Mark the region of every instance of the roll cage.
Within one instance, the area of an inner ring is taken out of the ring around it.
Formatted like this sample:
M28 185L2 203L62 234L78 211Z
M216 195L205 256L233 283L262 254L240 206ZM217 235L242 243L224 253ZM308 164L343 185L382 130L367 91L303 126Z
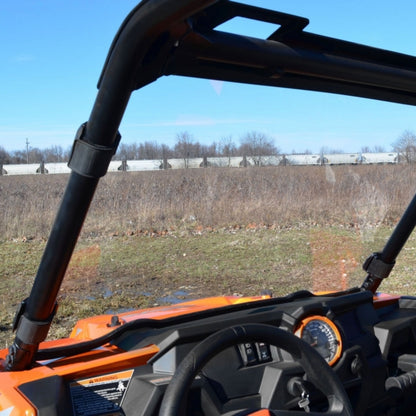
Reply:
M104 176L120 139L118 128L132 92L164 76L177 75L279 87L301 89L356 96L411 105L416 105L416 57L409 56L306 32L308 19L227 0L143 0L127 17L114 39L99 80L97 97L88 121L82 125L76 136L69 164L72 171L29 297L21 305L14 322L16 336L7 358L6 368L10 371L26 369L31 366L39 345L46 337L56 309L56 300L62 281L100 177ZM374 255L366 262L367 278L362 289L375 292L381 280L388 275L397 255L416 223L415 207L413 202L383 251ZM273 24L277 27L267 38L261 39L220 31L218 26L236 17L240 17Z

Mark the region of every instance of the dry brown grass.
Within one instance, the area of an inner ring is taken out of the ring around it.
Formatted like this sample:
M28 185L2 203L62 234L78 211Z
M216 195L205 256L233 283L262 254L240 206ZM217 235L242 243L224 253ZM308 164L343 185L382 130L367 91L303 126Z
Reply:
M112 234L148 232L193 227L215 227L245 226L252 224L282 227L340 224L365 229L381 223L394 224L414 194L416 179L416 166L401 166L276 167L237 169L215 168L146 172L134 172L109 174L101 180L83 231L84 236L96 236ZM0 231L2 240L17 238L46 238L48 234L67 181L67 175L26 176L0 177Z
M314 290L338 289L361 284L364 276L360 266L368 254L383 247L390 228L394 225L413 195L416 181L416 166L338 166L334 167L282 167L235 169L203 169L109 174L101 180L83 231L83 237L100 237L82 241L73 256L60 292L54 337L66 336L76 319L126 307L142 307L162 302L179 291L186 291L191 298L220 294L258 294L262 288L270 289L277 296L302 288ZM12 337L10 327L18 303L28 296L45 243L39 239L46 239L67 181L67 175L0 177L0 241L2 261L0 265L0 345L6 345ZM414 294L414 256L416 241L412 235L393 273L382 288L392 293ZM149 238L143 234L167 234L162 238ZM105 238L115 235L120 238Z

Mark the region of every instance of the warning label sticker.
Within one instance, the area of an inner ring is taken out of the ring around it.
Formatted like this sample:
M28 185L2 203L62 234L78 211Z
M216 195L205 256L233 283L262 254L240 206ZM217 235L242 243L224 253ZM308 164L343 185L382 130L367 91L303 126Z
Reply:
M74 414L77 416L117 415L122 415L121 405L133 373L133 369L120 372L75 381L70 384L70 390Z

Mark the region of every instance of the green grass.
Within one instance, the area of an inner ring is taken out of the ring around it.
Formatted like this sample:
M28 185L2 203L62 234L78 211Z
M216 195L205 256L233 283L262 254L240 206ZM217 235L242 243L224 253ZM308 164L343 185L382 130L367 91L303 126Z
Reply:
M362 263L367 255L382 248L391 228L377 228L369 238L353 228L333 227L294 228L282 230L264 227L257 227L252 229L226 228L219 230L186 230L158 235L137 235L82 240L78 244L59 295L59 310L50 334L52 338L66 336L77 319L127 308L147 307L163 303L173 295L177 300L197 298L214 295L256 295L265 289L271 290L276 297L301 289L326 289L329 283L340 288L342 266L347 275L349 286L360 285L365 275L361 268ZM2 259L0 266L0 341L3 346L8 344L12 338L10 328L17 305L28 296L45 245L43 241L33 240L0 243L0 255ZM412 235L399 258L397 266L381 288L390 293L414 294L416 262L416 238Z
M102 245L103 260L100 265L101 270L108 276L124 273L125 282L135 282L143 291L143 285L146 291L156 284L162 294L164 285L168 289L186 285L195 287L195 296L203 296L209 294L249 294L254 290L261 288L283 291L290 291L298 285L289 281L289 270L288 265L296 263L300 269L307 269L308 261L306 253L305 235L298 234L295 238L297 247L293 249L294 241L286 242L289 232L266 230L235 231L225 230L200 234L182 233L175 233L162 237L151 238L147 237L131 238L124 238L113 241L105 241ZM278 274L280 282L277 287L275 280Z

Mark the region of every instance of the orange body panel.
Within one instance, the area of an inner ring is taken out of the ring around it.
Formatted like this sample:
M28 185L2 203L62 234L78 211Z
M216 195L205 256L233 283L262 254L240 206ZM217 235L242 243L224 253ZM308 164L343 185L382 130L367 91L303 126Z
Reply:
M20 385L33 381L53 376L60 376L70 380L114 372L132 368L146 364L151 357L158 352L158 348L153 345L134 351L126 352L108 345L89 352L72 357L59 359L46 362L38 362L36 366L30 370L15 372L0 372L0 384L1 388L0 401L0 412L5 411L4 415L14 416L23 415L27 416L36 415L36 410L18 389ZM267 298L270 296L244 297L229 296L231 297L214 297L191 301L175 305L152 308L123 313L119 315L119 319L122 324L138 319L162 319L235 304L255 301ZM111 320L111 315L100 315L82 320L75 326L69 338L44 342L40 344L40 349L44 349L73 344L102 336L114 329L108 326ZM3 368L8 351L5 349L0 351L0 368Z
M373 303L375 308L377 309L388 306L392 304L394 304L398 302L401 296L397 295L391 295L383 293L376 293L373 298Z
M256 301L269 298L271 296L266 296L244 297L231 296L213 297L195 300L167 306L156 307L121 313L117 315L122 325L123 324L134 321L138 319L162 319L226 306ZM97 338L106 334L114 329L108 326L111 321L111 315L99 315L97 316L81 320L75 325L70 337L79 341Z
M124 352L112 347L105 347L74 357L55 360L51 362L41 362L35 367L29 370L18 372L0 372L0 383L2 391L0 395L0 411L5 411L10 410L10 413L4 413L12 416L23 415L28 416L37 414L30 402L16 389L22 384L39 379L54 376L59 376L70 379L74 379L96 375L104 374L144 365L158 350L157 346L152 345L139 350L128 352ZM7 351L3 350L1 354L2 359L1 364L4 368L4 358Z

